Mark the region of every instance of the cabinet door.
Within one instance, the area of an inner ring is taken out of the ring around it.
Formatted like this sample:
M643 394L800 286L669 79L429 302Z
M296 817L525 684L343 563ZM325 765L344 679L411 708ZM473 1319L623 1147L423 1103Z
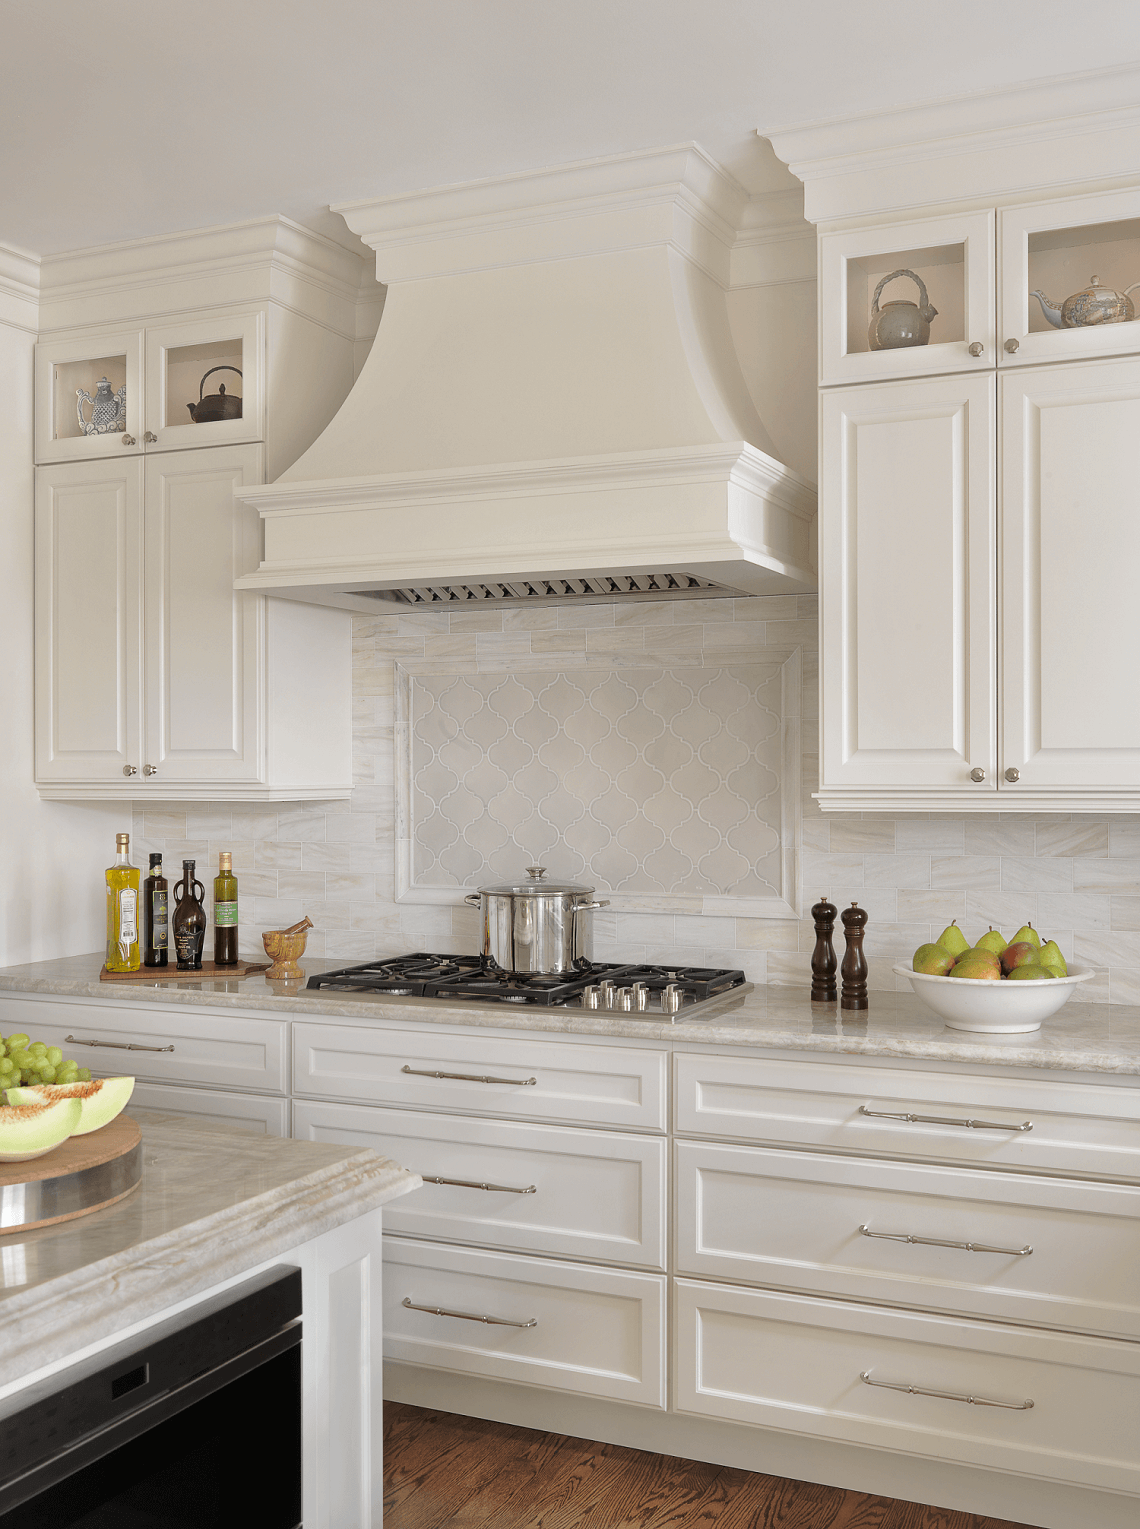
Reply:
M1136 443L1140 436L1140 359L1023 370L1002 375L1003 720L1001 769L1020 772L1015 783L1002 782L1002 796L1012 804L1040 790L1049 794L1039 805L1062 806L1074 796L1086 807L1140 805L1140 709L1137 705L1137 654L1140 650L1140 606L1136 594L1136 571L1140 564L1140 489L1137 478Z
M234 591L233 581L259 564L260 532L257 513L234 501L234 489L262 480L262 447L249 445L151 456L146 461L145 558L146 588L145 619L146 763L156 791L169 783L258 781L263 775L264 602L259 596Z
M95 331L44 340L35 347L35 456L38 463L117 459L142 452L143 330L131 329L117 332Z
M84 462L38 469L36 482L35 553L36 773L40 783L92 782L125 784L125 774L139 769L142 738L141 646L143 462L139 458Z
M996 552L993 376L941 378L838 390L823 394L820 535L822 725L820 802L835 809L966 808L996 796ZM973 770L985 771L981 783L970 778Z
M146 334L145 428L155 450L195 449L263 439L265 432L265 317L262 309L229 311L213 317L149 327ZM196 418L201 396L216 397L220 394L241 400L241 414L235 418Z

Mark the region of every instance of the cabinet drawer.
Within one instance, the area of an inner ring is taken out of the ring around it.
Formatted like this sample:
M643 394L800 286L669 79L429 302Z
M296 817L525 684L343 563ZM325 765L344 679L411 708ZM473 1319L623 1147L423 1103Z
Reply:
M1130 1493L1140 1492L1140 1468L1135 1445L1135 1418L1140 1415L1140 1351L1135 1344L1060 1334L679 1280L674 1291L677 1353L674 1393L677 1410L833 1439ZM948 1392L960 1401L887 1388L882 1383ZM983 1401L1007 1402L1011 1407L976 1404Z
M384 1242L384 1352L389 1358L494 1378L511 1380L663 1408L665 1277L395 1239ZM494 1325L471 1319L485 1316L523 1325ZM435 1315L435 1308L469 1315ZM432 1311L409 1309L404 1300Z
M326 1096L433 1109L456 1109L522 1119L605 1125L657 1131L665 1129L665 1053L534 1040L525 1033L506 1039L470 1034L388 1030L300 1022L294 1024L294 1092L299 1095Z
M385 1211L385 1231L561 1256L664 1269L665 1140L625 1134L317 1102L298 1102L294 1107L294 1136L309 1140L366 1146L424 1176L424 1188ZM430 1184L429 1176L466 1181L466 1186Z
M105 1004L32 999L4 1003L1 1026L7 1034L18 1025L33 1036L61 1046L65 1053L98 1076L129 1074L145 1080L168 1083L181 1082L276 1093L287 1092L286 1021L252 1019L230 1014L212 1014L199 1008L148 1005L144 1008L117 1001Z
M137 1082L128 1108L132 1110L136 1105L152 1109L179 1113L264 1135L288 1137L288 1101L284 1098L221 1092L197 1088L187 1088L142 1082Z
M676 1267L681 1273L993 1317L1140 1339L1140 1292L1134 1274L1140 1263L1140 1188L775 1150L681 1142L676 1145L677 1218ZM973 1244L977 1251L906 1242L907 1236Z
M1140 1090L1095 1085L828 1064L691 1054L676 1056L676 1119L678 1132L766 1144L781 1144L915 1159L1140 1180ZM883 1115L940 1117L935 1121L887 1119Z

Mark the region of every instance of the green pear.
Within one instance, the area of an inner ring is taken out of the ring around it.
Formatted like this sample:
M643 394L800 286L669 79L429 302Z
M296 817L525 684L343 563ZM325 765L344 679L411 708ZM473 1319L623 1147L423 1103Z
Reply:
M1001 966L999 958L991 952L974 948L965 955L952 969L949 975L973 980L998 980L1001 976Z
M1041 944L1039 935L1032 925L1027 923L1019 929L1011 939L1010 944L1023 943L1028 943L1035 949L1039 949Z
M1058 946L1054 940L1049 940L1041 949L1037 959L1039 964L1052 970L1059 976L1068 976L1066 961Z
M969 942L962 931L953 920L950 925L942 932L935 943L947 951L956 959L960 958L963 953L970 948Z
M1031 963L1017 967L1008 973L1007 980L1039 980L1055 978L1055 972L1039 964Z
M935 942L922 945L915 951L911 969L917 973L943 976L948 975L955 964L955 956Z
M986 933L975 943L974 950L988 951L999 957L1006 947L1008 942L1004 938L999 931L995 930L991 925Z

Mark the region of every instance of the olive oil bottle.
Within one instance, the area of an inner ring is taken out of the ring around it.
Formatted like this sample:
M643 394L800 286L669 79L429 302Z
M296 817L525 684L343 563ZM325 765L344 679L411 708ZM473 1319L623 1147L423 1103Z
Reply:
M152 968L164 968L168 966L169 933L169 910L168 883L162 871L162 855L153 851L150 855L150 873L143 884L142 911L143 965Z
M235 966L238 962L238 885L232 869L232 854L228 852L219 852L219 871L213 882L214 906L214 963L218 967Z
M117 862L105 872L107 899L107 935L106 968L112 972L133 972L139 969L141 962L139 930L139 895L141 872L129 860L129 834L119 832L116 836Z
M202 954L207 925L207 917L203 903L204 891L203 884L195 879L195 860L183 859L183 876L174 887L176 904L171 923L171 931L176 954L176 969L180 971L200 971L202 967Z

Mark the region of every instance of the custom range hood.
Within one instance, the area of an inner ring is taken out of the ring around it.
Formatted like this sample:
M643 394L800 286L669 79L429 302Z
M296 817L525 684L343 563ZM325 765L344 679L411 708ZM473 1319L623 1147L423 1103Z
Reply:
M730 254L748 195L695 146L689 145L336 207L351 229L377 252L377 278L389 288L377 337L354 388L323 434L275 483L239 492L264 518L264 562L237 587L373 613L414 607L645 599L813 590L815 488L779 462L747 391L729 327Z

